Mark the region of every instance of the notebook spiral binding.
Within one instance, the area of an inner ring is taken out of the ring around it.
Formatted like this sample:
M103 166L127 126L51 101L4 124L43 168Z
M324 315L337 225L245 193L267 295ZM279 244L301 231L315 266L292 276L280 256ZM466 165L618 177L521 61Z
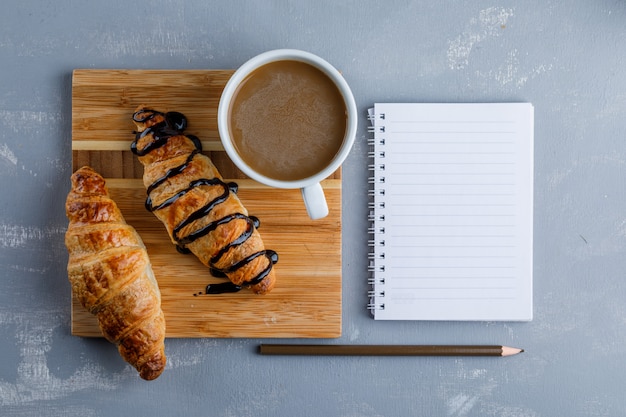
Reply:
M384 113L374 114L371 110L368 118L371 125L368 129L369 136L368 141L368 156L371 162L368 166L370 174L368 178L369 189L368 194L369 201L368 206L369 213L368 217L369 225L368 232L370 236L368 243L368 284L371 288L368 292L369 303L367 307L372 313L376 310L384 310L385 284L385 207L385 138Z

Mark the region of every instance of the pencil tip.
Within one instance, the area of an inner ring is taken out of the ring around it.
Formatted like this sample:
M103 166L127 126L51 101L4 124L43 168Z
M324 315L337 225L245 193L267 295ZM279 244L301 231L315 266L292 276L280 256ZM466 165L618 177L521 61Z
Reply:
M502 356L509 356L518 354L524 352L524 350L520 348L516 348L504 346L502 348Z

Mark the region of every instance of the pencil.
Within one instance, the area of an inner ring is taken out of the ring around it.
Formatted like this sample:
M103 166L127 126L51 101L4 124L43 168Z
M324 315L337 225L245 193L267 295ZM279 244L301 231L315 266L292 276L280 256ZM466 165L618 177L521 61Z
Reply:
M322 355L329 356L510 356L523 352L523 349L504 346L486 345L339 345L335 344L323 345L299 344L260 344L259 353L263 355L307 355L318 356Z

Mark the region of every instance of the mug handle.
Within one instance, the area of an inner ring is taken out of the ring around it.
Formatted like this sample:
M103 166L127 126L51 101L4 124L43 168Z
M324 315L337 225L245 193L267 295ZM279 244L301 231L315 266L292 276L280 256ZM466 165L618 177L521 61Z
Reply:
M314 220L322 218L327 216L329 212L328 206L325 197L322 187L320 183L315 183L315 184L302 188L301 191L305 206L309 217Z

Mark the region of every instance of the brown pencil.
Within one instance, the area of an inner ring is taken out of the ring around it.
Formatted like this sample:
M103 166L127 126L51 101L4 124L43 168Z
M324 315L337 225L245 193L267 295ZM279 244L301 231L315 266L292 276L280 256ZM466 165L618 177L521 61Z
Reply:
M523 349L504 346L486 345L340 345L334 344L322 345L300 344L260 344L259 353L265 355L307 355L318 356L322 355L331 356L510 356L523 352Z

